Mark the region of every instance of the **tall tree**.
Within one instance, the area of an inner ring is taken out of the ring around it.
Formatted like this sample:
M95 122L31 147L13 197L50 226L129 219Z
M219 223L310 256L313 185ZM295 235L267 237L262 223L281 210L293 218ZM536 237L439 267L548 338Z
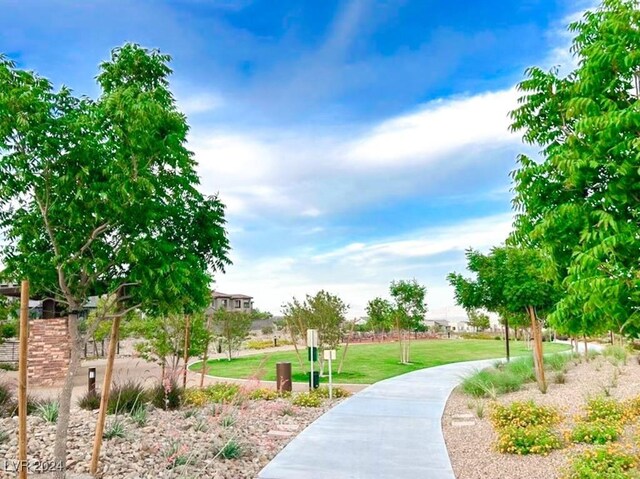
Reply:
M345 317L348 307L337 295L322 290L312 296L308 294L302 303L294 297L291 301L283 306L283 311L285 322L294 343L301 342L306 343L306 332L309 328L318 330L318 345L321 368L324 364L322 352L326 349L336 349L341 340L342 334L342 327L345 322ZM302 359L298 353L299 363L303 365Z
M535 249L512 247L494 247L488 255L472 250L466 251L467 269L474 274L476 278L466 278L456 273L451 273L447 278L454 288L456 300L459 304L467 309L482 308L492 312L526 313L529 317L531 330L534 340L534 360L536 367L536 376L540 390L546 391L546 382L544 377L543 352L539 314L550 310L557 299L557 290L553 282L544 279L542 255Z
M398 333L400 348L400 362L407 365L410 361L411 333L418 330L423 323L425 315L427 311L426 296L427 290L425 286L421 285L414 279L412 280L406 280L392 281L389 290L394 302L392 309L393 320Z
M535 67L528 70L526 79L519 84L520 106L512 112L514 130L522 132L525 141L541 148L541 160L534 160L523 154L513 175L516 195L514 203L518 212L514 241L545 251L547 273L562 285L564 294L548 319L559 329L589 334L611 327L630 338L640 335L640 273L637 258L640 247L640 172L638 168L640 119L640 9L636 0L604 0L598 9L587 13L568 27L574 36L571 50L578 66L566 76L560 76L556 70L547 72Z
M223 269L227 262L228 241L224 227L224 205L215 197L206 197L197 190L198 178L192 153L185 148L188 128L184 115L178 111L169 87L169 56L129 44L113 50L110 60L102 63L97 78L101 93L97 100L75 97L67 87L55 91L51 83L37 74L17 69L15 63L0 56L0 227L8 244L1 253L7 276L14 279L29 278L35 295L44 294L66 304L69 312L70 360L67 377L60 396L60 413L56 431L55 460L65 462L72 386L80 364L80 351L92 331L80 335L77 315L90 295L113 295L125 284L132 284L129 305L153 313L196 310L207 305L212 272Z
M249 334L253 320L251 313L239 311L230 311L220 308L214 312L212 320L213 333L221 340L224 345L227 352L228 361L231 361L235 352L240 349L242 342L246 339Z
M146 360L159 364L162 368L162 379L169 375L176 379L179 371L180 361L185 357L189 358L202 355L211 338L211 332L207 329L205 315L201 313L187 315L182 313L169 313L154 316L140 317L134 319L126 326L139 340L135 346L136 351ZM188 348L185 355L185 337L188 333Z
M367 325L372 331L387 332L393 328L393 309L392 305L388 300L378 297L377 297L367 303L366 311L368 316Z

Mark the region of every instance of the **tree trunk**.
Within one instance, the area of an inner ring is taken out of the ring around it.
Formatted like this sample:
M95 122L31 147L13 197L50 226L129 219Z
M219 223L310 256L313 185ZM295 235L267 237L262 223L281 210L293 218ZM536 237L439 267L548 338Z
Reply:
M76 312L68 315L68 329L70 344L70 359L64 385L59 397L59 413L56 427L56 431L54 451L54 461L58 464L66 464L67 443L68 429L70 418L71 399L74 381L81 364L81 352L83 348L83 342L78 331L78 318ZM65 474L64 469L55 473L57 478L64 478Z
M588 352L588 346L587 339L586 335L583 336L584 344L584 351L585 361L587 362L589 361Z
M200 381L199 387L203 389L204 381L204 380L208 358L209 341L207 341L203 355L203 360Z
M508 363L510 360L510 353L509 332L509 325L508 320L505 316L505 334L506 354L506 359Z
M547 388L544 371L543 350L541 335L540 325L535 313L534 306L528 306L527 309L531 319L531 326L533 338L533 350L534 362L536 373L536 379L541 392L545 393Z
M183 384L183 388L186 388L187 381L187 377L188 369L187 371L189 357L190 339L190 316L186 314L185 319L185 327L184 350L184 359Z

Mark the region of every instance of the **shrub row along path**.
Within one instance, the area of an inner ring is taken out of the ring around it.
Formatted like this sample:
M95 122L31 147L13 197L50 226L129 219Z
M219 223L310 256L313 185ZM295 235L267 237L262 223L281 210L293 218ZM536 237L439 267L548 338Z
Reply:
M441 420L449 395L465 376L476 370L492 366L496 359L454 363L411 372L373 384L329 410L289 443L259 474L259 479L417 479L455 479L442 432ZM590 344L590 348L601 349L599 345Z
M319 418L288 444L259 474L259 479L337 479L358 478L400 479L404 478L455 479L442 433L441 420L447 398L464 376L475 370L490 366L496 360L480 360L445 365L416 371L382 381L372 385L337 405Z

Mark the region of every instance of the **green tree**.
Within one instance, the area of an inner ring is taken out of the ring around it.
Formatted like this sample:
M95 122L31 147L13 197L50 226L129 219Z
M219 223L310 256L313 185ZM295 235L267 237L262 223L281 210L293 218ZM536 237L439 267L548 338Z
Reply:
M410 355L411 333L418 330L424 321L424 317L427 311L426 298L427 287L421 285L414 279L412 280L406 280L392 281L389 291L394 303L392 307L393 321L397 331L400 345L400 362L407 365L410 361Z
M547 259L546 274L562 286L563 294L548 320L558 329L574 334L592 334L611 328L629 337L637 337L640 333L640 272L637 258L640 247L640 172L638 168L640 115L638 108L640 92L640 10L636 0L605 0L597 10L585 13L582 19L568 26L574 37L571 49L578 66L566 76L560 76L556 70L547 72L537 68L529 68L526 79L519 84L521 95L518 108L512 112L514 130L522 132L525 141L541 149L540 161L521 154L518 167L513 173L517 217L514 241L543 251Z
M65 461L72 386L80 364L80 353L90 332L79 334L77 313L90 295L114 295L124 284L132 284L129 305L121 305L121 313L136 307L147 313L162 314L174 311L196 311L208 304L211 273L227 265L228 242L224 225L224 205L215 197L206 197L197 190L198 178L192 153L185 148L188 129L185 117L177 109L169 87L169 56L129 44L113 50L110 60L102 63L97 78L101 93L97 99L75 97L67 87L56 91L50 82L34 73L17 69L15 63L0 56L0 228L7 243L1 258L6 267L5 276L15 280L29 278L33 295L46 295L66 304L69 312L70 360L67 377L61 393L54 457L57 461Z
M322 368L324 363L322 352L326 349L336 349L341 340L342 334L342 328L345 322L345 316L349 308L338 296L322 290L312 296L308 294L302 303L294 297L291 302L287 303L283 306L283 313L286 326L294 343L302 342L306 345L307 329L318 329L318 342L319 356ZM305 366L296 346L298 357L301 367Z
M448 280L454 288L456 301L467 310L479 308L498 313L525 313L529 316L531 330L534 340L534 359L536 366L536 375L540 391L546 391L546 382L544 377L543 354L541 336L541 327L538 314L549 311L557 299L557 290L553 282L544 279L543 271L543 258L538 250L510 246L493 248L490 253L486 255L474 250L466 250L467 269L475 275L474 280L455 273L448 274Z
M368 316L367 324L367 328L375 332L389 332L393 327L393 309L392 305L388 300L378 297L377 297L367 303L366 311Z
M248 336L253 321L252 314L239 311L228 311L222 308L215 311L213 315L213 332L221 341L226 349L228 360L231 361L233 357L233 353L239 350L242 343Z
M196 357L202 355L211 338L211 332L207 329L205 315L201 313L188 315L181 313L170 313L162 315L132 318L128 328L133 335L141 340L135 344L135 349L145 360L159 364L162 368L163 379L167 374L176 377L180 372L180 363L185 355L185 337L187 333L187 317L189 332L187 358ZM186 363L182 366L186 368Z
M470 326L475 328L477 332L478 331L484 331L490 327L490 320L488 315L476 309L467 310L467 314Z

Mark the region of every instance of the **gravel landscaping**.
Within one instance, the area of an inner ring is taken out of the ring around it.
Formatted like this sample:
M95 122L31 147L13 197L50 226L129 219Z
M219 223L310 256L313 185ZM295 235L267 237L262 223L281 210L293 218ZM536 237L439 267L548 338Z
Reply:
M496 434L490 420L491 399L476 399L464 394L458 387L449 398L444 413L442 423L446 444L455 474L458 479L500 478L505 479L548 479L561 477L570 459L577 453L590 446L567 443L565 448L551 452L548 456L534 455L523 456L499 453L495 448ZM521 390L498 396L497 401L502 404L531 400L540 405L556 406L565 419L558 429L564 433L571 430L587 399L600 396L623 400L638 397L640 393L640 366L635 357L630 357L626 365L614 366L607 358L600 356L588 362L571 361L564 376L565 384L554 383L555 372L547 372L549 386L547 394L542 394L533 383L526 384ZM637 422L626 426L620 443L634 446L634 434L638 432Z
M324 401L321 408L294 407L288 399L269 400L247 400L236 406L216 404L198 408L169 411L150 409L145 426L139 426L128 415L108 416L107 431L117 417L124 422L124 437L104 440L98 477L106 479L135 478L203 478L222 479L255 478L261 469L297 434L336 402ZM67 470L75 475L88 473L97 411L73 410L70 426ZM28 416L28 458L46 461L53 457L55 425L35 416ZM8 433L9 437L0 446L0 458L17 458L17 417L0 419L0 432ZM236 455L240 457L224 459L223 455ZM221 452L226 443L228 448Z

